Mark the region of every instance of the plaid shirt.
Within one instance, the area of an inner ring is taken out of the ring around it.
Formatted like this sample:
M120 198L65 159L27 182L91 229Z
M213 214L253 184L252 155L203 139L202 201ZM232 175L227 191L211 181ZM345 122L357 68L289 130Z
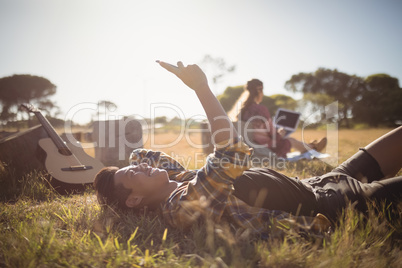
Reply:
M154 167L165 169L168 173L170 179L182 183L169 197L161 206L163 217L172 227L189 227L201 215L212 218L215 222L219 222L223 216L239 226L259 233L269 231L273 221L289 218L289 214L282 211L269 210L250 206L233 195L233 183L236 178L242 174L244 170L248 169L251 153L249 147L239 140L225 142L226 146L219 146L215 149L214 153L208 156L206 164L200 170L186 170L174 159L162 152L143 149L138 149L133 151L130 157L130 164L135 165L145 162Z

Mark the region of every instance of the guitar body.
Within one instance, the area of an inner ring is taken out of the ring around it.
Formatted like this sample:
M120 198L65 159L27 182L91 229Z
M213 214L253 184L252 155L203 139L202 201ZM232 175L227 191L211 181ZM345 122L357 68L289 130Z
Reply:
M45 167L52 178L51 183L55 190L62 194L65 193L80 192L85 189L85 185L92 183L97 173L103 168L103 164L99 161L91 157L85 153L80 143L71 144L67 145L60 137L47 119L42 114L39 110L32 105L28 104L21 104L22 107L35 114L41 124L47 133L49 137L39 140L39 146L46 152Z
M63 183L72 184L85 184L92 183L96 174L105 166L99 161L86 154L79 142L75 144L69 144L68 148L69 148L73 155L65 155L61 154L51 138L45 138L38 141L39 145L47 154L45 162L45 166L49 174L55 179ZM84 166L84 168L75 168L73 167ZM78 161L80 165L76 165Z

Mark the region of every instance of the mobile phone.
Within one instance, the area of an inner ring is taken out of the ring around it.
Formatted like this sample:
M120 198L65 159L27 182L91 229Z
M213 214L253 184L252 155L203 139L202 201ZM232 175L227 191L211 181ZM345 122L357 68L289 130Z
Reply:
M177 66L169 63L164 62L167 64L175 68L179 68ZM159 61L161 60L156 60L157 63L161 62Z

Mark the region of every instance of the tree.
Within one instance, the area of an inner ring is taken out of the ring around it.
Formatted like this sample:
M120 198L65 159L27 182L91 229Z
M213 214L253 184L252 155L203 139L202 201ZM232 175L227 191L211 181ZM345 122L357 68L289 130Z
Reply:
M398 79L385 74L375 74L367 77L365 80L367 87L362 96L355 104L353 108L353 116L356 121L363 122L373 127L375 127L381 124L385 124L389 126L393 126L397 120L402 120L402 89L400 88Z
M96 114L92 115L96 118L93 118L93 120L101 120L99 116L104 115L104 120L108 119L108 116L110 112L114 112L117 108L117 105L113 102L106 100L99 100L97 104L97 110Z
M276 113L276 112L279 107L288 109L295 110L297 106L297 102L289 96L281 94L277 94L270 96L264 96L261 104L266 106L269 110L272 115ZM244 86L237 86L233 87L227 87L222 94L217 96L217 98L220 102L225 111L228 112L232 109L236 102L244 91Z
M209 55L205 55L201 63L200 64L208 77L212 79L212 83L214 84L218 84L221 79L228 73L231 73L235 71L236 67L235 65L227 66L226 61L222 58L215 58Z
M167 117L165 116L161 116L159 117L155 117L154 123L155 122L157 124L167 124Z
M329 119L326 115L327 109L326 111L326 106L336 101L334 97L321 93L304 93L302 99L298 101L298 110L301 114L305 115L309 115L310 122L315 121L320 121L324 118ZM338 108L342 109L343 105L338 103ZM337 122L336 118L333 118L333 122ZM312 114L315 117L311 117Z
M297 101L292 98L292 97L282 94L277 94L269 96L270 99L272 99L273 105L269 103L265 103L264 100L266 96L264 96L262 103L263 104L267 106L271 114L274 115L276 112L278 108L283 108L291 110L296 110L296 109L298 105Z
M233 87L227 87L224 92L220 95L217 96L217 98L220 102L222 106L226 112L230 111L237 100L243 92L244 90L244 86L237 86Z
M366 84L362 78L354 75L350 75L334 70L319 68L315 73L301 73L292 76L290 80L286 81L285 86L286 89L294 92L301 92L305 94L322 94L327 95L331 98L338 101L340 105L339 116L340 120L345 122L346 127L350 127L349 118L352 114L352 109L356 102L362 98L362 94L366 91ZM313 102L312 96L310 97Z
M50 110L54 108L59 108L48 98L56 93L56 86L47 79L42 77L29 75L14 75L8 77L0 78L0 100L1 108L0 121L14 120L17 115L18 109L21 103L29 103L34 105L39 108L43 109L43 113L50 115Z

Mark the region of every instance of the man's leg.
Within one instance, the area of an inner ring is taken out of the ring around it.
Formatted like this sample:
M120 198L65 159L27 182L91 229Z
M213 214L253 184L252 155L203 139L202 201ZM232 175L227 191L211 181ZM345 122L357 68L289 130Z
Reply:
M402 176L390 178L380 181L375 181L369 184L362 184L362 188L364 189L365 197L369 199L378 201L382 201L386 199L391 202L397 201L402 195Z
M358 152L332 171L342 173L363 182L370 182L394 176L402 166L402 127L400 127L384 135L368 145L364 148L361 148Z
M367 202L372 202L379 206L385 202L386 206L392 204L395 208L402 197L402 176L387 179L380 181L375 181L371 183L364 183L346 175L332 172L323 176L306 180L316 190L317 188L319 208L318 212L323 214L335 221L338 217L343 209L347 208L348 203L350 203L359 211L365 213L368 211Z
M369 183L362 183L351 178L349 180L349 188L346 192L346 196L350 198L351 201L356 201L356 209L357 209L365 213L367 210L367 202L371 202L375 204L377 208L381 209L381 206L384 205L388 210L391 214L396 211L399 202L402 201L402 176L399 176ZM393 214L392 218L396 216Z
M378 163L385 178L394 177L397 172L399 171L402 166L402 126L401 126L386 134L371 143L364 148Z

